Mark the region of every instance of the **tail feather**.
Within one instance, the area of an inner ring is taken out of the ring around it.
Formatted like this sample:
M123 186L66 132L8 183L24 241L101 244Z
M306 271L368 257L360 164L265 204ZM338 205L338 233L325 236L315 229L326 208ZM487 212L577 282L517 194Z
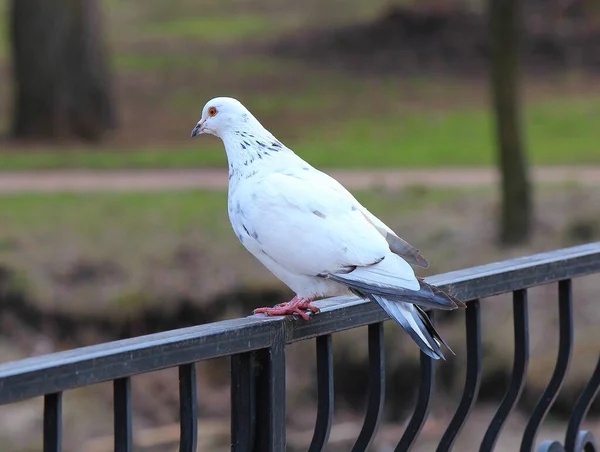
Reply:
M427 313L417 306L415 308L421 319L436 341L440 343L445 347L454 355L455 355L454 351L437 331L433 325L432 321Z
M434 359L445 358L440 346L443 344L453 353L435 329L427 315L423 310L416 306L407 303L391 301L374 294L368 294L367 298L379 304L386 312L393 319L406 331L425 354Z
M440 289L427 283L423 280L419 278L420 290L412 290L397 286L392 286L372 283L360 280L351 279L344 275L330 274L324 277L345 285L354 290L367 294L374 294L392 301L411 303L426 308L445 310L452 310L458 307L465 307L464 303L444 292Z
M453 354L452 350L435 329L431 321L423 308L447 310L466 307L464 303L435 286L429 284L421 278L417 278L419 285L419 290L413 290L380 282L362 280L362 275L353 275L353 271L346 274L324 274L318 275L324 278L330 279L346 286L354 293L362 298L372 300L381 306L391 318L395 320L411 337L425 354L434 359L445 359L441 349L442 344Z
M441 297L445 299L449 299L451 301L459 308L466 308L466 304L450 294L433 285L431 285L424 281L424 279L417 277L417 278L422 288L423 284L424 285L430 288L433 292L436 297Z

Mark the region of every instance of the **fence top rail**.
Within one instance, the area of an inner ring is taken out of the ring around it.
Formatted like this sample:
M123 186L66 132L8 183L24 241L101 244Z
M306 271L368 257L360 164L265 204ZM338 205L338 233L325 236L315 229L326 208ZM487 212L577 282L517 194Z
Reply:
M216 357L251 351L271 346L276 340L289 343L385 320L388 316L376 304L350 297L338 297L316 302L322 311L307 322L297 318L253 316L191 327L122 340L0 364L0 405L63 390ZM600 241L589 244L562 249L446 273L427 278L428 282L438 285L463 300L481 298L529 287L600 272Z

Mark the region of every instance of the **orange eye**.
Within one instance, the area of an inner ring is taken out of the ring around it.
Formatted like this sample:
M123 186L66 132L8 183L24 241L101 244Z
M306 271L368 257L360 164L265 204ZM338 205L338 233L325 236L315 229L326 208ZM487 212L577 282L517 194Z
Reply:
M210 107L208 110L208 114L210 117L214 117L217 113L217 109L214 107Z

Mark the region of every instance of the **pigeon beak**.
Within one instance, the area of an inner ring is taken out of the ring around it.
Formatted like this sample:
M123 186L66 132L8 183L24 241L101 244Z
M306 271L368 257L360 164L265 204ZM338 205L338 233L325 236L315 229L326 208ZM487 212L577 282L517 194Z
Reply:
M205 119L201 119L193 129L191 133L191 138L193 138L198 135L203 133L203 126L206 120Z

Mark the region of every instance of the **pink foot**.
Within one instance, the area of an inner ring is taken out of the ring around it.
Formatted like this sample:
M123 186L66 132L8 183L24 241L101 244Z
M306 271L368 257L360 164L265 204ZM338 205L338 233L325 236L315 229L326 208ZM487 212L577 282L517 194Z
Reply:
M254 314L258 314L263 313L267 315L288 315L299 314L305 321L310 318L304 310L310 311L313 313L319 313L319 308L310 303L314 300L295 297L288 302L279 304L273 307L268 307L258 308L253 311Z

